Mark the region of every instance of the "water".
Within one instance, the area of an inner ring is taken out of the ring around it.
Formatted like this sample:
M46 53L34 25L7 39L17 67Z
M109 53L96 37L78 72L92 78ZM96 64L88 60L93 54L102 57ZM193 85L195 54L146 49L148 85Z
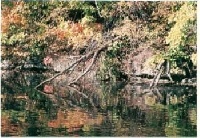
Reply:
M45 78L45 75L28 72L29 73L23 73L15 73L10 79L2 79L1 96L2 122L1 135L4 136L197 136L197 125L196 121L197 115L197 92L196 87L182 86L168 86L162 85L151 91L148 89L149 83L126 83L122 82L112 83L86 83L82 86L76 89L67 87L64 82L58 83L55 82L44 84L52 88L53 93L45 94L42 92L44 88L40 86L39 91L33 88Z

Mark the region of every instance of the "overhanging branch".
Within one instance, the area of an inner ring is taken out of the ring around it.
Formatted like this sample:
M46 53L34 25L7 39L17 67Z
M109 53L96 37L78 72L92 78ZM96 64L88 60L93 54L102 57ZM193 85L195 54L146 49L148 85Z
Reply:
M36 89L40 86L47 82L49 82L53 80L55 78L69 71L71 70L69 69L73 69L81 62L87 60L93 55L92 61L90 65L88 67L84 72L84 73L77 77L73 82L69 83L70 84L71 84L77 81L82 77L90 70L96 59L98 55L99 53L100 55L100 52L105 50L107 49L109 44L114 42L114 41L118 40L118 37L115 38L110 41L107 41L109 42L102 44L104 43L99 44L99 47L95 50L92 51L85 55L81 57L77 60L70 64L72 65L69 66L64 70L56 74L50 78L47 79L43 81L34 88Z

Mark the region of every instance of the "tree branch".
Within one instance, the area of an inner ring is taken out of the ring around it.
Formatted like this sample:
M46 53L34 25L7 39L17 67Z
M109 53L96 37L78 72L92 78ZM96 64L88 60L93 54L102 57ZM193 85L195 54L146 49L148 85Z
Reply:
M152 81L150 85L150 89L154 86L156 86L159 80L162 73L163 73L164 67L162 65L161 67L157 72Z
M96 51L93 56L91 64L88 66L86 70L73 81L68 84L69 85L70 85L77 82L77 81L87 73L88 73L90 69L94 63L98 55L99 51Z
M85 55L80 58L74 62L64 70L56 74L50 78L47 79L43 81L34 88L36 89L40 86L47 82L49 82L55 78L70 70L71 68L75 68L76 64L77 66L78 64L86 59L90 58L90 56L94 55L93 58L93 60L91 66L92 66L98 54L102 51L108 48L108 44L112 43L113 42L119 38L117 36L116 38L110 41L107 41L109 42L103 44L102 42L99 47L96 51L97 52L92 51ZM87 73L91 67L90 67L87 69L86 70L81 77ZM77 80L80 79L78 76Z
M81 92L75 88L70 86L66 86L70 89L73 89L75 91L79 94L88 99L93 107L95 107L94 103L93 102L87 95L82 92Z
M38 85L34 88L36 89L43 84L52 80L60 75L61 75L65 72L72 68L74 66L79 63L84 59L86 58L86 54L85 56L83 56L76 61L74 62L68 67L64 70L56 74L50 78L45 80L46 81L43 81Z
M95 4L97 9L97 11L100 17L103 17L100 12L100 10L97 3L97 0L95 0Z

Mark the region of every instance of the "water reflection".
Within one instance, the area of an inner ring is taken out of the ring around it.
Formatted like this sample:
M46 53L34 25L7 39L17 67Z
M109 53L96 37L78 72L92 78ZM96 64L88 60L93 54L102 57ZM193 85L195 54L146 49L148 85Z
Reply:
M28 73L16 73L8 79L2 79L1 95L2 107L2 136L197 136L196 123L197 114L196 107L196 87L170 86L161 86L152 90L148 89L149 84L145 83L137 84L128 84L124 82L110 83L93 83L85 82L85 84L79 87L75 87L71 88L64 85L66 79L62 79L62 81L58 79L46 85L52 88L49 93L44 91L45 84L39 91L34 89L35 86L45 78L46 74Z

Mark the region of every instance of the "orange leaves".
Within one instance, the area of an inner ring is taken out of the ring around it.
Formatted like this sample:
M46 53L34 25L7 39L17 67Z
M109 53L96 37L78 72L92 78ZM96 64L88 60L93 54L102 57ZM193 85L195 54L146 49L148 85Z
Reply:
M19 14L13 14L8 16L10 21L10 23L19 24L24 24L23 20L23 16L22 18Z
M12 7L12 9L8 7L4 6L2 9L2 32L5 33L8 31L10 24L14 24L23 25L25 24L25 19L22 14L19 13L23 11L20 11L23 6L23 2L13 2L13 6L15 7Z
M24 21L23 17L17 14L11 14L13 15L3 16L2 17L2 32L5 33L8 31L10 24L18 24L18 25L22 24L23 25L25 21Z
M72 29L71 27L72 31L72 32L77 33L82 33L84 29L82 25L79 23L74 23L76 24L72 24Z
M62 21L58 26L47 30L46 35L52 35L56 36L59 40L63 40L66 39L70 45L71 43L75 48L77 47L84 46L91 37L98 39L101 34L102 30L103 29L102 24L98 23L82 24L84 23L75 23L71 21Z
M57 36L58 39L61 40L65 39L65 31L61 29L57 28L51 28L53 29L49 29L46 34L46 35L50 35L48 34L53 35Z
M6 9L2 10L2 25L1 23L2 27L1 25L2 31L3 33L7 32L9 28L10 22L9 21L9 17L6 15L9 15L10 9L8 8L4 8Z
M61 41L62 40L66 38L70 38L71 36L73 37L78 35L78 34L83 32L83 28L81 24L77 23L71 24L68 23L70 22L63 22L65 23L61 23L60 26L56 27L58 28L55 27L51 29L50 28L47 32L47 35L49 35L49 34L57 36L57 39L58 37Z
M69 34L68 38L72 41L70 41L75 47L84 46L87 42L88 40L92 38L97 40L101 34L102 29L102 25L97 23L83 24L79 23L76 23L72 24L72 27L70 31L71 31L71 37Z

